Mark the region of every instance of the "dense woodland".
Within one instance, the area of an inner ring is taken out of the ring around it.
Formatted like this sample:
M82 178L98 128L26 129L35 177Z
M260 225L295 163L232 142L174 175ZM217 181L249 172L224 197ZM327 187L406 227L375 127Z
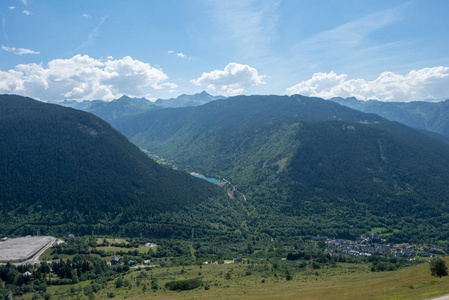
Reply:
M255 208L249 212L245 222L257 231L273 236L304 236L321 233L332 236L353 237L369 231L373 228L385 228L385 233L390 233L390 239L396 241L447 241L446 229L447 208L449 150L447 145L422 133L395 122L390 122L376 115L362 113L329 101L295 95L297 96L242 96L211 102L202 106L152 111L135 116L111 121L112 125L141 147L185 169L226 178L237 188L240 199L247 199L246 206Z
M125 224L145 220L170 211L181 211L189 206L201 204L214 197L225 197L224 191L213 185L182 172L159 165L148 157L122 135L113 129L104 121L90 114L72 109L44 103L18 96L2 95L0 99L0 138L2 145L0 149L0 180L2 184L0 191L2 235L35 233L37 228L41 228L41 233L49 232L47 228L57 225L63 232L72 226L79 234L88 228L90 232L98 227L98 231L114 232L112 225Z
M151 160L105 122L86 113L63 107L41 103L28 98L4 95L2 99L0 121L2 140L2 182L8 182L1 194L3 235L51 234L64 235L68 233L180 238L187 239L194 233L196 237L211 241L215 238L237 242L259 236L297 238L319 234L351 239L377 228L393 242L420 242L447 245L448 189L449 152L447 145L400 124L388 121L376 115L362 113L322 99L299 96L244 96L218 100L196 107L160 109L111 121L114 126L139 146L170 161L183 169L230 180L224 190L182 172L173 171Z

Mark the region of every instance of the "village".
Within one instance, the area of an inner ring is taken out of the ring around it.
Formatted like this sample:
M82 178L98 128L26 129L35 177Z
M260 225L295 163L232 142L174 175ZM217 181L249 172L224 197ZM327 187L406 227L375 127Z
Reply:
M311 238L312 241L324 243L325 247L324 252L330 255L350 255L358 257L359 256L370 256L374 255L402 257L407 258L412 258L416 256L425 257L433 257L433 254L442 254L442 250L436 247L423 245L411 244L391 245L377 233L369 233L371 234L361 236L354 241L352 241L341 239L333 239L326 236L322 236L318 235Z

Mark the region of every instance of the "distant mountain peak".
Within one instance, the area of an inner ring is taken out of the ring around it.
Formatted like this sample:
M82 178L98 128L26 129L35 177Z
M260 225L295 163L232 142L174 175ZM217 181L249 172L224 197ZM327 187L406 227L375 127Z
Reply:
M165 108L172 107L170 108L178 107L197 106L205 104L211 101L222 99L226 98L222 96L213 96L206 92L207 91L203 91L192 95L184 94L180 95L176 98L164 99L160 99L156 100L155 104Z
M121 100L126 100L131 99L129 96L123 95L119 98L112 101Z
M126 95L122 95L120 98L112 100L113 101L134 101L142 103L152 102L151 101L143 97L141 98L134 97L130 97Z

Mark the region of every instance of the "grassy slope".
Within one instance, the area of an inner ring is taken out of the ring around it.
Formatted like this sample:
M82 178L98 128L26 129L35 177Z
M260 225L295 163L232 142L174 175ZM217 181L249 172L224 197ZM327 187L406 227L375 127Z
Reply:
M248 265L242 264L219 265L195 266L184 267L184 272L181 271L183 267L159 268L144 271L149 277L141 280L140 287L133 286L117 289L110 282L107 289L99 291L96 298L106 298L107 293L113 291L117 299L145 299L151 297L170 299L291 299L425 299L449 293L449 277L437 278L430 276L429 265L425 263L416 266L391 272L371 273L368 265L338 264L338 268L328 268L316 270L312 272L299 272L295 274L292 281L286 281L279 273L276 279L271 270L265 272L265 282L261 283L263 278L260 274L245 276ZM163 287L167 281L198 277L199 271L204 281L210 283L210 291L200 288L191 291L177 292L159 290L155 292L150 290L151 276L158 279L159 286ZM49 287L49 292L53 293L58 292L60 296L68 296L64 292L69 290L71 286ZM141 271L132 272L124 277L131 283L134 284L134 279ZM225 271L232 275L230 280L224 280ZM148 288L146 292L142 293L142 286L145 282ZM82 286L86 285L90 282L83 282ZM318 271L318 276L313 274Z

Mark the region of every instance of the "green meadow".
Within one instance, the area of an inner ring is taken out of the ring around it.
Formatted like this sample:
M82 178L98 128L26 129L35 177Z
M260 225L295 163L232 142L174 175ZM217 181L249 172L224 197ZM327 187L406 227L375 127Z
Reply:
M128 272L115 280L103 283L98 291L92 288L95 284L91 281L85 281L75 285L53 286L48 287L47 294L51 295L51 299L145 299L150 298L179 299L331 299L426 299L449 293L449 277L437 278L431 276L428 263L423 264L388 272L371 272L369 264L340 263L315 269L308 268L295 271L297 267L295 262L285 261L274 263L267 263L263 261L246 261L242 263L216 264L136 269L131 268ZM165 287L168 282L200 278L202 285L192 290L180 291L172 291ZM33 299L33 294L27 294L20 299ZM285 270L289 270L290 277L287 279Z

